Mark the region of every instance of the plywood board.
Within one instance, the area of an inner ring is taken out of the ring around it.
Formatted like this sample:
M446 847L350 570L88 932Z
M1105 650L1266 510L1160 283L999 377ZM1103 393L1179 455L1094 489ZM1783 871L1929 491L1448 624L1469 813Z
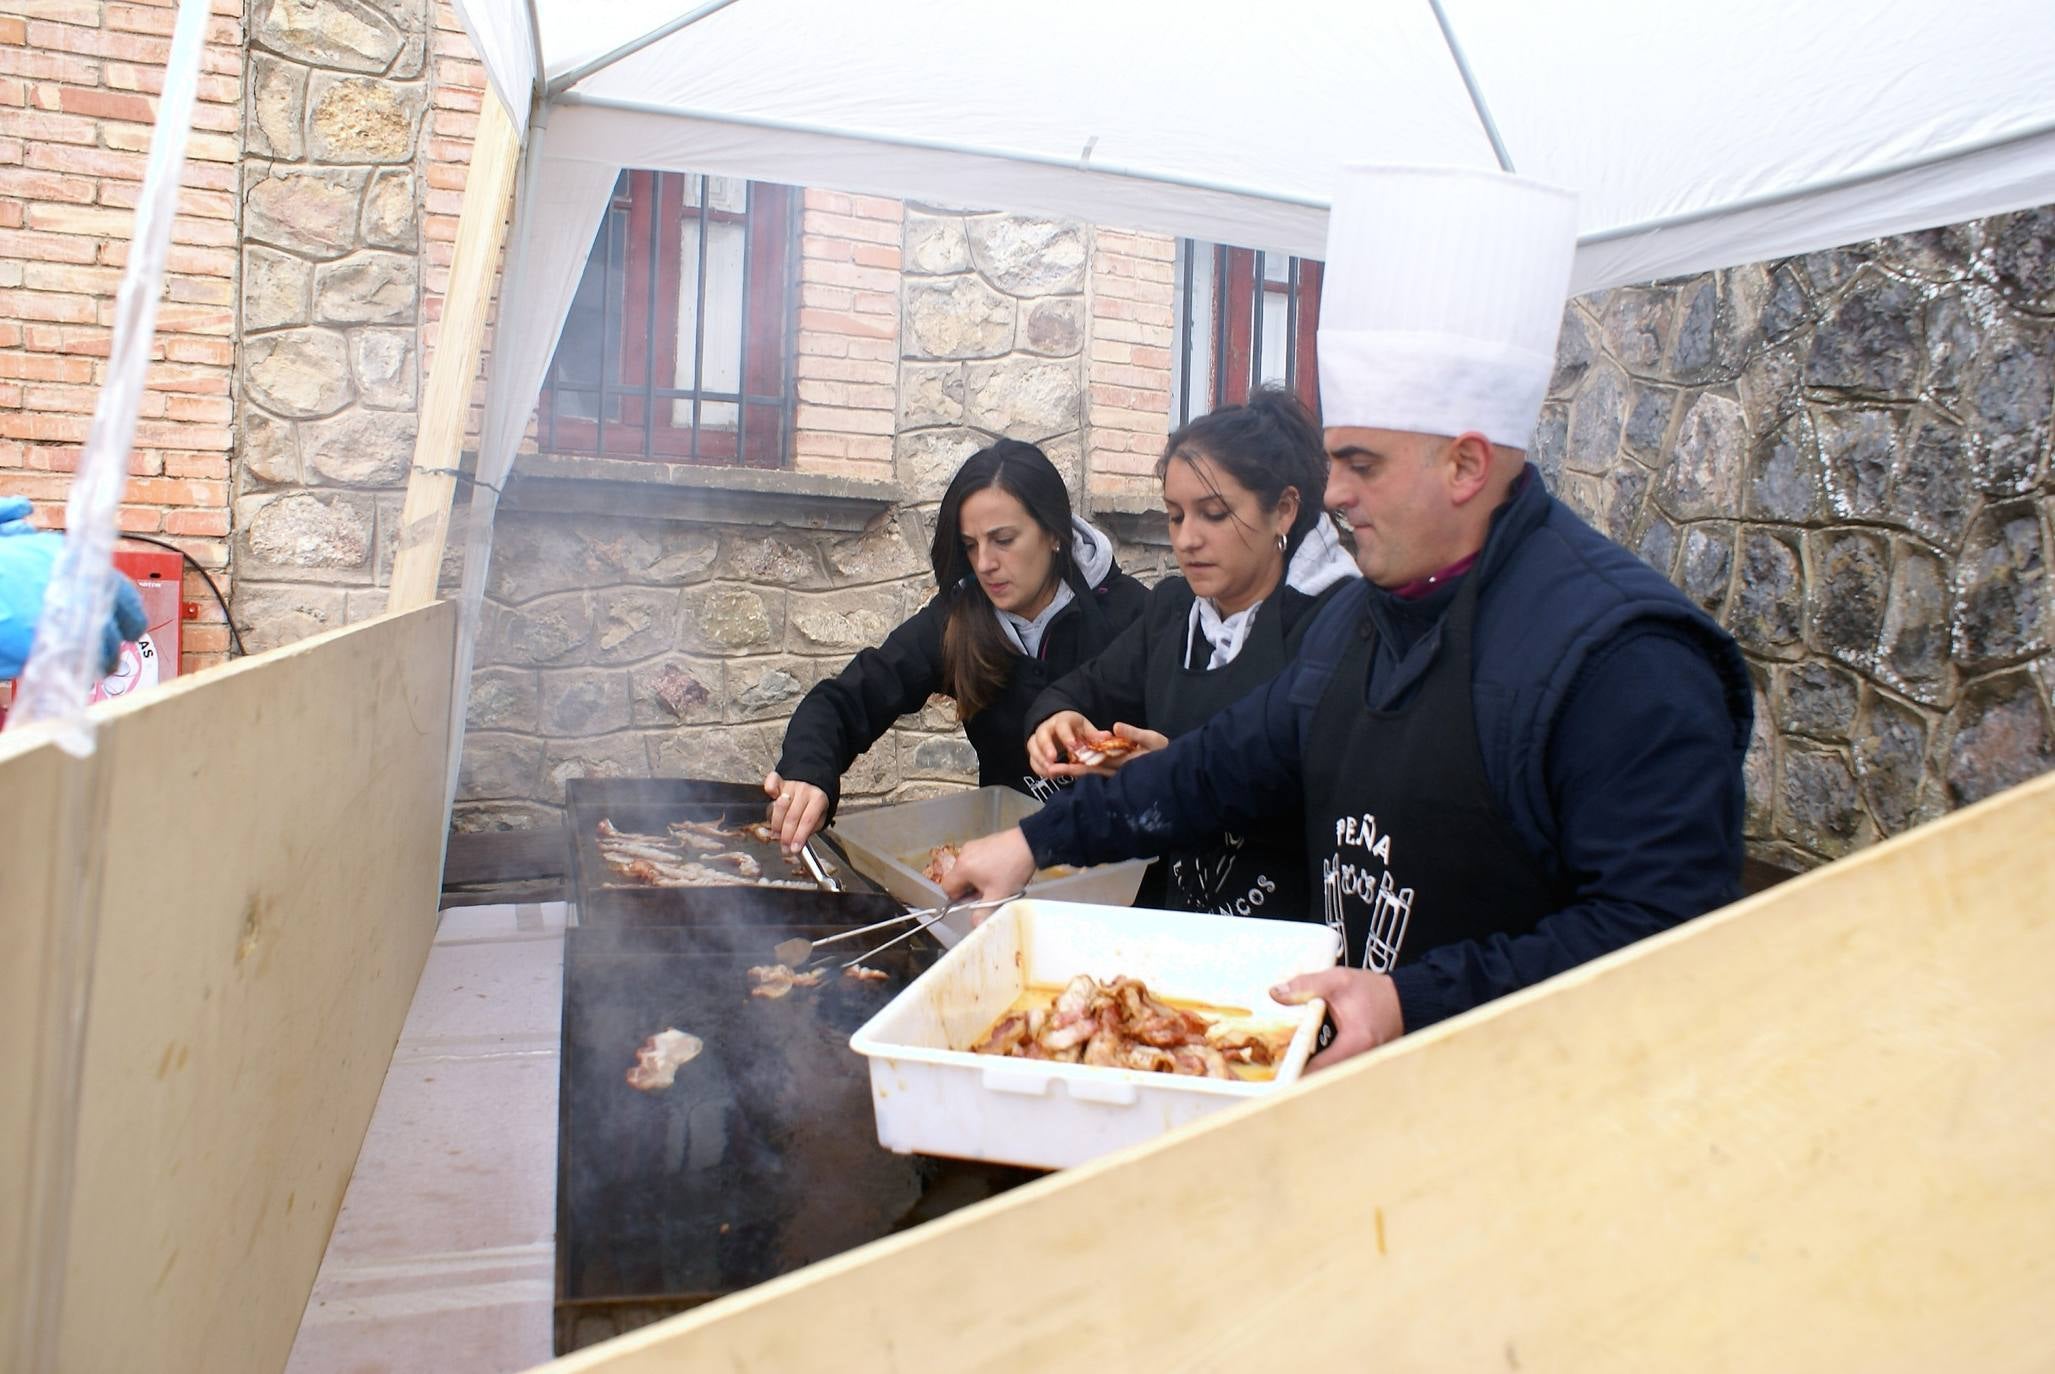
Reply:
M2055 1358L2055 995L2055 774L1299 1085L1270 1104L1239 1111L546 1366L559 1374L672 1370L1360 1369L1405 1370L1672 1369L2047 1370Z
M283 1366L434 930L454 611L444 603L336 631L104 708L97 752L86 765L101 772L107 814L91 850L100 887L99 934L87 1035L59 1368L272 1374ZM0 798L47 788L49 760L40 750L0 764ZM49 903L29 921L58 919Z

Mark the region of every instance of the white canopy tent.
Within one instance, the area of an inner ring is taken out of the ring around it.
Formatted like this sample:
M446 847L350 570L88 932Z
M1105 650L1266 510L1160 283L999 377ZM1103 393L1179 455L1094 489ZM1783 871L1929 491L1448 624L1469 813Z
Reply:
M1777 0L1586 0L1566 6L1515 0L1274 0L1257 7L1206 0L1042 0L1030 5L931 0L456 0L464 21L525 143L491 375L465 565L465 626L476 623L495 491L509 469L617 173L623 167L690 171L1069 217L1317 257L1323 254L1327 198L1338 166L1362 160L1504 168L1576 189L1581 201L1575 292L1797 253L2055 201L2055 13L2046 0L1885 0L1797 7Z

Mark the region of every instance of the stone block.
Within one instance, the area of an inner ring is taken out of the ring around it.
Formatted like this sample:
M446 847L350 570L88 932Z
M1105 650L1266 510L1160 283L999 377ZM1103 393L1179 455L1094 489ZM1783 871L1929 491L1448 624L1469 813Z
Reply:
M1768 347L1749 359L1736 378L1735 393L1742 406L1751 434L1765 435L1809 410L1803 376L1802 338L1782 344Z
M1950 803L1957 806L1970 804L2041 774L2055 764L2055 734L2051 729L2046 709L2028 672L2016 671L1979 681L1967 687L1944 727L1944 778Z
M593 612L585 594L568 593L528 602L518 607L491 606L481 629L480 661L522 666L561 665L580 661L592 642Z
M1615 461L1627 412L1627 383L1617 369L1600 360L1569 407L1567 441L1562 464L1569 469L1595 474L1604 474Z
M1834 308L1815 328L1806 358L1806 382L1811 386L1892 398L1910 398L1916 386L1921 347L1919 336L1920 299L1908 282L1874 271L1864 271Z
M1717 277L1708 274L1681 287L1682 313L1669 350L1667 370L1670 376L1685 384L1702 384L1712 379L1720 370L1720 334L1724 323Z
M416 319L419 288L417 260L411 256L375 250L357 253L343 260L325 263L314 270L314 312L319 321L336 324L411 323Z
M902 757L905 752L903 731L890 731L854 761L842 778L843 795L874 796L889 792L899 784L902 778Z
M361 400L368 406L392 409L413 409L417 395L417 370L414 364L414 335L412 330L359 329L350 337L350 354L352 370Z
M250 18L250 37L255 45L308 64L364 73L384 72L401 49L402 36L397 26L371 6L352 0L262 0Z
M541 776L543 749L541 741L524 735L476 730L465 735L459 769L458 794L468 799L505 799L534 798L543 795Z
M721 585L688 588L684 596L678 644L694 652L730 656L778 649L784 633L784 594Z
M898 429L905 430L960 423L964 413L964 372L961 364L930 365L907 363L900 368Z
M1724 619L1724 610L1733 579L1735 526L1721 521L1688 525L1684 531L1676 581L1682 590L1716 619Z
M246 194L244 208L244 238L318 259L341 257L356 247L359 211L366 180L364 171L343 169L291 170L276 168L255 178Z
M631 687L629 674L624 670L577 668L539 672L539 733L551 736L583 736L600 735L627 728L631 723Z
M1815 419L1825 487L1832 510L1840 519L1881 520L1891 516L1890 488L1892 476L1900 463L1898 418L1895 412L1868 408L1822 408Z
M674 586L708 575L719 553L719 538L713 531L680 522L503 510L495 524L490 590L496 600L517 604L541 595L622 583Z
M1808 661L1777 669L1774 680L1774 720L1785 733L1833 743L1847 743L1856 721L1863 681L1855 674L1823 662Z
M1087 251L1085 229L1077 223L1014 215L972 218L965 225L972 261L987 280L1011 296L1026 297L1082 292L1086 275Z
M1922 407L1914 410L1892 485L1891 512L1911 529L1943 548L1958 548L1976 500L1964 431L1950 420Z
M967 371L966 415L971 425L998 435L1035 442L1077 429L1081 421L1082 386L1077 364L1016 357L993 362L971 364Z
M472 674L467 701L466 726L468 730L507 730L533 732L538 728L540 694L539 677L536 671L502 667L477 668Z
M1863 799L1884 834L1898 833L1921 820L1920 805L1929 724L1918 712L1874 691L1870 691L1855 725L1853 759Z
M1983 224L1985 247L1981 263L2011 303L2019 309L2043 315L2055 313L2055 209L2045 206L1991 218Z
M296 161L305 155L302 129L309 69L252 49L244 108L245 155Z
M909 536L908 523L895 512L877 518L859 535L832 540L824 549L827 565L835 580L843 584L868 584L922 575L929 568L928 553Z
M989 441L986 436L965 428L923 430L897 435L894 442L896 476L908 502L919 503L939 501L961 464Z
M1027 352L1054 357L1075 357L1082 349L1086 333L1086 316L1083 299L1079 297L1051 297L1031 301L1021 309L1018 347Z
M931 275L953 274L968 271L971 265L968 243L961 217L924 214L909 208L905 215L903 230L903 270L908 274Z
M1567 399L1597 355L1597 346L1592 336L1592 329L1582 309L1573 301L1566 305L1558 337L1555 366L1548 389L1548 396L1558 399Z
M1923 394L1948 407L1956 407L1958 395L1973 364L1981 330L1959 290L1951 290L1931 296L1923 306L1923 336L1925 351L1920 385Z
M343 336L330 330L296 329L252 337L244 344L245 382L249 398L279 415L292 418L314 418L334 414L350 402L355 395Z
M941 736L919 738L908 753L905 771L909 777L939 777L955 780L974 781L978 774L978 759L975 751L966 738L958 733Z
M1797 260L1805 274L1815 299L1822 299L1836 294L1855 277L1869 260L1869 255L1863 246L1845 246L1805 255Z
M528 801L469 801L459 800L452 810L451 828L453 832L467 834L534 830L556 827L563 823L560 809Z
M1636 548L1638 555L1653 568L1667 578L1672 576L1680 539L1679 528L1660 513L1652 515Z
M2034 488L2043 470L2042 458L2048 443L2051 409L2055 409L2055 327L2009 322L1987 333L1965 398L1972 437L1971 453L1979 489L1995 498L2025 494Z
M1568 408L1563 402L1549 401L1543 405L1527 450L1529 458L1540 472L1543 482L1553 491L1559 486L1568 446Z
M304 424L301 436L303 455L312 480L347 486L391 487L403 482L411 466L417 424L413 414L351 411L328 420ZM462 525L452 522L453 538L459 536Z
M374 509L369 497L336 493L291 492L273 496L249 496L235 503L236 561L239 576L275 574L304 577L318 574L325 583L370 581Z
M1774 833L1775 806L1781 775L1778 765L1779 740L1759 669L1751 670L1753 707L1750 743L1744 759L1744 834L1751 838L1767 838Z
M810 534L782 530L768 535L729 534L723 538L721 554L714 571L717 577L757 584L818 589L830 585L817 546Z
M309 323L309 287L313 270L309 263L285 253L252 244L245 249L243 260L242 301L242 321L244 330L254 331Z
M650 738L639 732L622 732L590 738L544 740L542 752L543 796L553 802L563 802L566 783L573 778L643 778L652 776Z
M1803 568L1798 537L1769 529L1742 527L1740 539L1740 573L1735 582L1730 629L1744 647L1768 653L1799 645L1803 626Z
M1874 662L1889 587L1889 559L1884 539L1871 531L1829 528L1807 534L1808 596L1808 639L1815 650L1861 669Z
M362 239L369 246L416 252L419 248L415 178L410 170L386 169L373 173L364 195L360 228Z
M630 667L631 722L638 726L670 726L720 721L726 696L724 669L719 662L701 662L680 654L670 654Z
M1652 478L1651 474L1639 464L1629 459L1620 459L1601 478L1603 493L1599 528L1615 541L1630 547L1640 524Z
M679 593L668 589L633 587L615 587L593 592L590 598L594 609L593 662L609 664L625 664L671 650L679 645Z
M788 718L813 683L815 664L804 659L780 658L731 662L728 666L728 697L723 715L727 720L736 722Z
M1970 260L1976 251L1974 225L1956 224L1896 236L1879 241L1876 245L1879 260L1904 273L1932 282L1960 281L1970 273Z
M245 407L238 422L237 469L245 488L253 481L270 485L299 484L303 480L297 431L292 422L279 419L253 407Z
M1862 806L1851 762L1843 751L1788 740L1782 756L1782 781L1777 820L1778 836L1825 858L1839 857L1874 839L1874 828Z
M1630 454L1648 464L1658 464L1662 459L1672 417L1676 410L1678 393L1670 389L1637 383L1633 387L1620 434L1621 440Z
M1913 540L1895 540L1893 567L1881 633L1881 666L1907 694L1930 704L1943 704L1951 684L1949 672L1950 616L1946 568L1940 558Z
M1715 392L1699 393L1682 418L1676 449L1658 485L1658 501L1671 517L1681 520L1737 516L1740 512L1742 477L1747 464L1748 436L1742 409L1736 401Z
M888 587L862 587L815 595L793 594L789 607L789 650L800 653L850 655L858 649L880 645L900 620L896 600Z
M1753 518L1792 523L1808 523L1819 515L1822 499L1818 442L1810 416L1800 412L1753 446L1745 510Z
M308 156L315 162L327 164L402 163L412 160L427 87L420 83L404 84L316 71L308 88Z
M231 614L246 652L254 654L289 644L310 636L343 626L346 622L344 591L332 586L290 583L266 583L239 576L231 591Z
M904 342L908 358L949 359L998 357L1008 352L1013 344L1016 318L1015 303L973 275L966 274L932 279L909 278L904 286Z
M1675 310L1674 292L1662 287L1627 287L1608 292L1603 299L1602 336L1608 351L1625 367L1636 373L1650 373L1658 368L1667 349Z
M1781 340L1813 319L1813 309L1800 273L1787 263L1777 267L1770 273L1770 291L1758 317L1758 326L1764 339L1773 342Z
M2048 644L2049 587L2041 521L2032 503L2021 502L1985 508L1971 527L1955 575L1955 657L1965 672L1976 673L2046 651Z
M774 766L783 733L776 725L725 725L681 728L655 738L651 750L654 776L758 784Z

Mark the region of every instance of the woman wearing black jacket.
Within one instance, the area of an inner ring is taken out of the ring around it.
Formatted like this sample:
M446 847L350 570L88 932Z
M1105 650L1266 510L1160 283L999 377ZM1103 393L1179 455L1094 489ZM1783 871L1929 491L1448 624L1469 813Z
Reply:
M1109 772L1136 753L1089 768L1069 760L1085 736L1106 725L1146 751L1192 729L1268 681L1286 664L1325 598L1359 573L1322 508L1328 468L1321 433L1303 407L1283 391L1264 387L1243 406L1227 407L1193 421L1171 436L1159 465L1172 548L1183 576L1167 578L1150 592L1142 617L1099 656L1043 691L1030 710L1029 762L1044 777L1065 778L1089 771ZM1223 833L1204 846L1162 855L1145 880L1138 905L1286 918L1310 916L1301 820L1292 814L1250 834Z
M771 822L787 848L796 849L834 814L842 773L902 716L917 711L936 693L949 696L979 760L979 783L1044 793L1052 785L1030 772L1025 747L1028 706L1048 684L1101 651L1139 615L1147 590L1116 567L1109 539L1073 515L1062 477L1038 447L1003 439L971 456L955 474L940 505L931 557L939 593L878 647L860 651L840 675L817 684L801 701L788 726L779 763L763 784L772 799Z

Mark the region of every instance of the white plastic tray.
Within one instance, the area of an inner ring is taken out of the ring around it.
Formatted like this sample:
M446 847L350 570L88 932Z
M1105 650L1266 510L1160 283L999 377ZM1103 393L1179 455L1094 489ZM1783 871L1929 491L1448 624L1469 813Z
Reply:
M1340 950L1338 935L1325 925L1023 899L1002 907L884 1007L852 1037L852 1048L869 1058L879 1140L889 1149L1046 1168L1070 1167L1271 1091L1298 1078L1313 1050L1325 1004L1284 1007L1269 999L1268 988L1294 975L1332 966ZM1265 1018L1296 1024L1295 1035L1271 1082L1228 1081L975 1054L968 1049L1030 985L1061 985L1081 972L1104 980L1122 974L1141 978L1159 996L1248 1009Z

